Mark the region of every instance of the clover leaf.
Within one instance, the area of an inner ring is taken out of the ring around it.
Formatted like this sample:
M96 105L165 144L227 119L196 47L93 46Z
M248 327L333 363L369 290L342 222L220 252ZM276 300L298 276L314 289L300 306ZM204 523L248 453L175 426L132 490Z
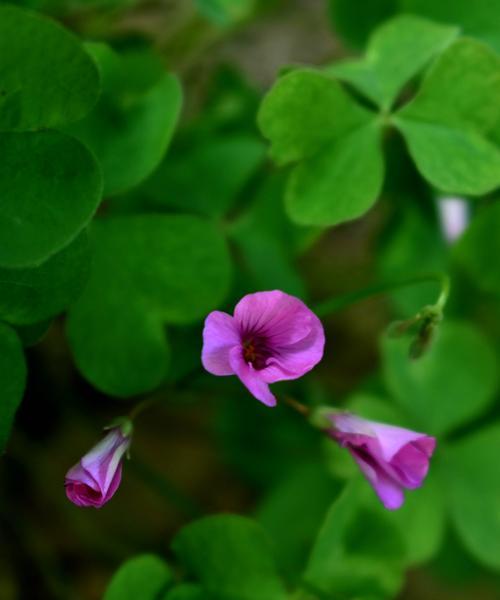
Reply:
M228 252L223 238L212 224L193 216L148 214L144 215L116 217L95 221L90 228L90 236L94 257L89 281L81 296L69 311L68 335L78 368L98 388L113 395L126 397L153 389L163 381L168 371L170 349L164 330L165 323L184 324L199 320L224 299L229 283L230 268Z

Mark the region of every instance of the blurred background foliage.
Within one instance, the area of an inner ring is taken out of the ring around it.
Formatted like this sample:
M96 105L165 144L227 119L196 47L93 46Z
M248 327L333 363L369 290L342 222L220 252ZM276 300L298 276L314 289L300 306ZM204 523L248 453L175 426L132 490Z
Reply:
M500 356L500 205L495 197L500 186L500 1L342 0L27 0L0 4L0 379L0 448L0 598L7 600L65 599L90 600L350 600L491 600L500 598L500 424L498 363ZM346 454L284 406L271 410L256 402L233 378L215 378L202 371L200 361L202 319L216 306L229 311L244 293L275 287L301 297L310 305L378 282L395 281L428 272L449 272L453 292L434 342L421 360L408 360L408 338L394 339L384 334L390 321L409 318L437 298L439 287L431 281L378 296L326 317L327 344L324 362L303 380L275 385L280 395L289 394L308 405L336 404L371 418L437 435L438 449L426 484L397 513L384 512ZM131 455L117 496L101 511L81 510L67 502L63 491L64 472L96 441L103 426L147 397L155 401L138 420ZM465 197L473 216L466 233L452 245L445 239L437 205L450 192Z

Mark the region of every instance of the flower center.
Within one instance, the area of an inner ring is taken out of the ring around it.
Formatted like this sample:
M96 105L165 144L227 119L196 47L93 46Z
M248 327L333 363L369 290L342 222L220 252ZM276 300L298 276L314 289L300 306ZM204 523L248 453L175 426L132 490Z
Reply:
M266 367L267 360L271 355L266 343L266 339L262 337L252 336L243 340L243 357L246 363L251 364L256 370L260 370Z

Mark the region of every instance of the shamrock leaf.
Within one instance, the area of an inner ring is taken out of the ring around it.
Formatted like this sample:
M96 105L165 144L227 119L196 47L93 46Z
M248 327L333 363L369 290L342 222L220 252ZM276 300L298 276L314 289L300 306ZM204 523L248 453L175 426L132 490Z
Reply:
M369 40L365 59L358 60L347 60L336 63L325 71L350 83L384 111L388 111L402 90L403 86L425 66L433 56L442 51L458 34L458 28L436 24L414 16L405 15L395 17L378 28Z
M98 388L110 394L126 397L150 390L160 384L167 374L170 350L164 330L164 323L179 324L190 323L200 319L223 300L229 285L229 258L225 242L214 226L196 217L151 214L110 218L94 222L89 230L94 254L93 263L89 281L82 295L70 310L68 322L68 336L79 369Z
M437 60L427 74L418 93L412 101L401 109L394 118L394 122L405 138L410 152L421 174L433 185L445 192L475 195L487 193L500 184L500 151L487 137L498 118L500 110L498 99L500 92L500 58L481 43L467 39L461 39L450 46Z
M120 56L103 44L88 44L87 48L94 57L101 71L103 90L98 103L86 118L71 126L68 130L87 145L95 154L102 167L105 195L121 192L136 185L153 171L164 155L174 131L181 107L181 90L179 82L173 75L166 73L152 55L145 53L132 53Z
M500 438L500 424L497 422L476 432L457 442L449 448L443 473L448 483L448 498L454 523L468 549L485 565L500 571L500 522L498 510L500 495L500 471L498 467L498 445Z
M120 566L118 570L114 575L103 596L103 600L135 600L140 597L143 600L158 600L172 583L173 577L167 564L157 556L148 554L143 554L130 559Z
M85 285L90 265L90 257L86 232L82 232L72 243L40 265L36 267L21 269L10 269L0 268L0 318L16 325L32 325L46 320L66 308L79 294Z
M296 70L282 77L264 99L258 119L262 132L271 142L271 155L280 164L302 161L293 169L286 192L286 204L288 213L292 219L302 224L319 225L331 225L355 218L366 212L375 201L382 185L384 168L380 144L381 127L374 115L357 105L334 79L311 70Z
M0 266L8 268L19 268L39 265L72 241L88 223L96 209L101 198L101 178L99 168L90 152L78 141L64 134L53 131L13 132L0 134L0 196L2 200L0 207Z
M234 515L218 515L202 519L183 528L173 541L174 552L197 578L207 593L207 597L216 600L284 600L287 596L283 585L278 575L270 542L262 528L252 520ZM228 557L230 557L230 568L228 568Z
M59 126L82 118L95 104L99 91L99 77L96 65L75 37L56 23L42 16L3 3L0 7L0 130L29 130Z

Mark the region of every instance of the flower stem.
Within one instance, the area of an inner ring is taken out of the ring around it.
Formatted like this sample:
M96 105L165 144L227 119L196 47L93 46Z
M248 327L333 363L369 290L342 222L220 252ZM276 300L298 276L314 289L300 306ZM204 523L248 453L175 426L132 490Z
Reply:
M130 421L134 421L137 417L155 403L156 399L153 397L148 397L137 403L131 410L128 416Z
M309 417L311 412L310 408L289 396L283 396L283 402L289 406L298 413L307 418Z
M447 274L441 273L429 273L415 276L391 282L386 282L372 285L365 288L334 297L321 302L314 307L314 312L320 317L325 317L333 313L371 297L381 295L402 288L429 282L435 282L440 284L440 294L436 302L433 306L438 312L442 312L448 299L450 291L450 280Z

